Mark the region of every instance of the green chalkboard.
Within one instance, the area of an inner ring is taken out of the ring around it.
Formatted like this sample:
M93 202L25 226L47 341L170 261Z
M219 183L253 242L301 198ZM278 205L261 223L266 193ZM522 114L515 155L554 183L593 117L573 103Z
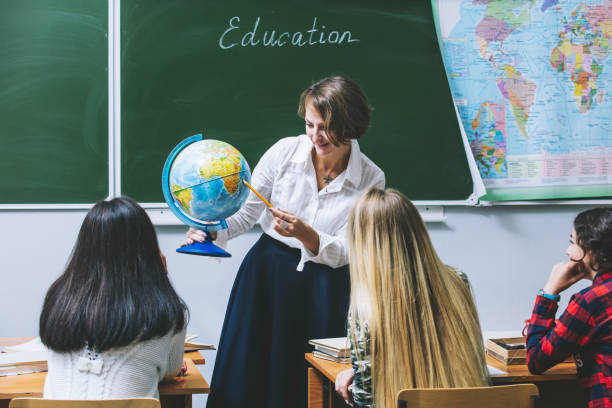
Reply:
M364 89L374 110L371 129L360 142L363 151L386 172L388 186L398 188L414 200L464 200L472 193L472 182L439 50L429 1L369 1L350 0L328 1L220 1L188 0L167 3L155 0L129 0L121 4L121 172L122 192L142 202L163 202L160 179L163 164L169 152L181 140L199 132L206 137L226 141L240 150L253 168L265 150L280 138L304 133L303 120L296 115L299 94L313 82L329 75L346 75L357 81Z
M0 204L45 204L90 203L108 196L108 148L107 23L108 5L101 1L65 0L21 0L0 2Z

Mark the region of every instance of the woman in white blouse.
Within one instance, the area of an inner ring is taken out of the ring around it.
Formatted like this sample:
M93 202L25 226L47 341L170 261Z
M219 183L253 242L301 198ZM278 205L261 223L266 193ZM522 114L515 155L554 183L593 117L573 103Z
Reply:
M355 82L345 77L329 77L311 85L301 94L298 112L305 120L306 135L281 139L263 155L253 172L251 185L276 207L271 210L252 193L242 208L227 220L228 228L211 236L218 241L225 241L248 231L256 222L260 223L264 233L246 256L237 274L228 305L215 364L208 403L208 408L245 406L272 407L295 407L306 406L306 371L303 354L309 350L308 339L344 336L350 289L346 235L348 213L355 199L370 187L384 188L385 180L384 173L360 151L357 139L365 135L370 123L370 110L365 94ZM191 228L187 233L187 244L206 239L204 232Z

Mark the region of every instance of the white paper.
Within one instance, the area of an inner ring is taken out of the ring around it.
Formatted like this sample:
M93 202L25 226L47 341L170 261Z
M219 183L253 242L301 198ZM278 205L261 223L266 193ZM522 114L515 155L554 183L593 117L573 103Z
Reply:
M17 365L33 363L39 362L43 362L47 361L47 349L40 351L32 351L14 352L0 353L0 367Z
M39 336L29 341L21 344L10 346L6 346L3 351L8 352L17 352L38 351L45 351L46 349L41 341Z
M503 375L507 374L507 372L500 370L492 366L488 365L487 364L487 368L490 376L495 375Z

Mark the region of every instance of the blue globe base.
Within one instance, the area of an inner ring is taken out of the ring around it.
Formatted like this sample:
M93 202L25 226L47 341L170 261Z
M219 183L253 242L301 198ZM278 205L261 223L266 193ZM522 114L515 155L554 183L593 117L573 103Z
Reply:
M206 240L204 243L198 242L178 248L176 251L180 253L190 254L195 255L217 257L231 257L231 254L216 245L210 240Z

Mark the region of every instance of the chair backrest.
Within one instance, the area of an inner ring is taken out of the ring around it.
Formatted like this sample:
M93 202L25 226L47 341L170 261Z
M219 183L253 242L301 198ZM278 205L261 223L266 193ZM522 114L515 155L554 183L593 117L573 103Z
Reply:
M154 398L131 398L119 399L97 400L63 400L36 398L13 398L9 404L9 408L160 408L160 401Z
M516 385L495 386L487 387L453 388L423 389L409 389L400 391L398 395L398 408L464 408L468 407L491 408L533 408L535 399L539 398L538 388L533 384L518 384Z

